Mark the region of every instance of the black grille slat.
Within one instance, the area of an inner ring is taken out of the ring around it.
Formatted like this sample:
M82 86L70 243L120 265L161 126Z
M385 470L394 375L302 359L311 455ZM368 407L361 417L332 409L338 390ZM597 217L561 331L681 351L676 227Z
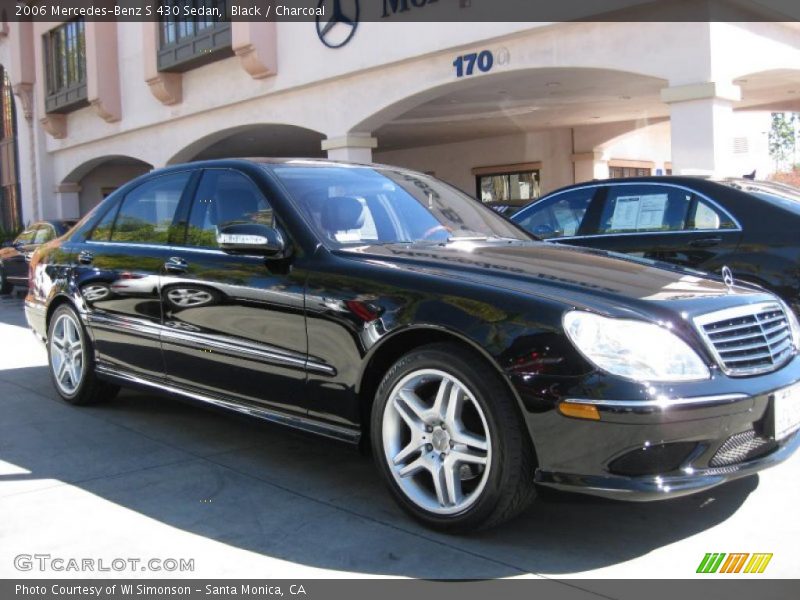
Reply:
M779 367L794 351L793 341L789 324L786 316L780 306L774 303L765 303L750 307L746 306L705 315L698 319L698 324L721 364L728 372L735 374L751 374L765 372ZM719 315L720 319L714 319L715 315Z

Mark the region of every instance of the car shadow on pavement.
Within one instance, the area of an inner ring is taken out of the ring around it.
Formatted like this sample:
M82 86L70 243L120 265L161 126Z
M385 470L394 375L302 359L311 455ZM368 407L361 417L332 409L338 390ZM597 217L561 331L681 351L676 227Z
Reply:
M65 484L164 524L235 547L306 566L365 574L455 579L508 577L528 573L568 574L615 565L713 527L731 517L758 485L757 475L703 493L666 502L626 503L555 492L544 493L522 517L493 530L469 536L444 535L425 529L406 517L388 496L369 458L335 443L298 434L262 422L142 392L125 391L115 400L98 406L79 408L62 403L51 388L46 367L0 370L0 460L17 468L0 470L0 508L4 514L35 515L36 521L24 526L58 528L63 509L48 505L47 494ZM93 515L73 507L68 514L85 520L80 529L114 544L136 534L134 520L121 516L110 523L95 523ZM94 501L81 493L78 502Z

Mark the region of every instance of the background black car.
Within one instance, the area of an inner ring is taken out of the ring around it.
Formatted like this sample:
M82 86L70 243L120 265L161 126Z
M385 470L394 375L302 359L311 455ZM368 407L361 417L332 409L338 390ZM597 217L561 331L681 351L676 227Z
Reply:
M775 296L753 286L728 286L676 267L537 241L495 212L435 178L401 168L320 160L203 161L154 171L116 190L71 233L38 249L31 260L31 287L24 306L28 323L47 343L51 378L64 401L82 405L111 398L121 384L144 386L371 448L378 469L399 505L433 528L465 531L498 523L526 509L535 495L535 484L633 500L654 500L699 491L770 466L788 457L800 442L800 323Z
M573 185L551 193L513 215L511 219L528 231L547 241L597 248L672 263L717 274L725 264L732 270L734 277L764 286L778 294L796 310L800 308L800 191L785 185L739 179L714 181L691 177L668 176L605 180Z
M46 220L36 222L28 227L12 241L6 243L0 250L0 294L7 294L11 292L14 286L28 286L28 261L34 250L43 244L61 236L77 223L77 220Z

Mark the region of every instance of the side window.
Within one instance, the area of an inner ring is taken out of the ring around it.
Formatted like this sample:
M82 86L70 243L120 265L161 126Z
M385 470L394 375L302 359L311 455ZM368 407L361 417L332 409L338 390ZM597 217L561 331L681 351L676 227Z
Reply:
M273 212L269 204L255 184L245 175L237 171L226 169L211 169L204 171L192 205L187 231L186 244L190 246L217 248L217 235L220 228L230 224L245 223L259 223L274 227Z
M525 215L518 223L522 227L533 234L545 239L576 235L583 221L596 188L582 188L559 194L551 198L547 198L533 205Z
M609 187L599 225L598 232L602 234L677 231L684 230L688 224L689 210L693 194L686 190L668 186L644 185L614 185Z
M735 229L735 225L729 217L715 208L705 201L698 198L693 214L689 220L687 227L690 230L707 230L730 229Z
M162 176L144 183L130 192L125 196L114 224L110 240L115 241L137 243L154 243L167 244L175 213L184 189L190 177L189 171L175 174Z
M108 241L110 238L111 232L119 207L119 202L117 202L109 208L105 214L95 226L88 238L89 240L96 241Z
M53 228L49 225L43 224L36 231L35 238L33 244L42 244L47 242L55 238L55 232Z
M15 240L14 243L15 245L20 244L29 244L33 243L36 232L35 228L31 228L22 232Z

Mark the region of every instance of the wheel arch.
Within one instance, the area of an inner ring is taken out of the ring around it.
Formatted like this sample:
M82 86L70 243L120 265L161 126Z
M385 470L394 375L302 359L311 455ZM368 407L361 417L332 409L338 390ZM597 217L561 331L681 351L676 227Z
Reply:
M404 328L391 334L370 350L365 358L358 381L357 395L362 425L362 444L368 445L370 436L370 414L375 398L375 394L384 376L389 369L400 357L416 348L437 343L455 343L475 353L488 363L514 399L523 428L527 431L522 401L517 391L493 356L473 340L466 336L445 327L432 325L417 325ZM528 435L528 440L535 449L535 445Z

